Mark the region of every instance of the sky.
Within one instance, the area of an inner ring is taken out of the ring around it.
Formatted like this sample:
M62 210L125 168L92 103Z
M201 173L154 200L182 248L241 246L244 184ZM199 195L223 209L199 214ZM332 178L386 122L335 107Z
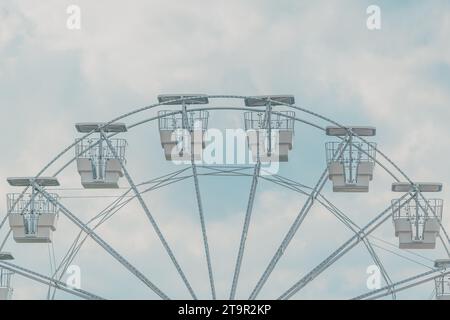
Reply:
M450 5L447 0L371 1L183 1L135 0L126 4L122 1L50 0L42 2L3 0L0 5L0 116L1 128L0 193L19 192L6 183L7 176L33 176L78 136L73 124L85 121L108 121L133 110L156 103L158 94L185 92L219 95L293 94L297 105L344 124L370 125L377 127L377 136L372 139L412 180L443 182L444 192L434 196L444 199L443 225L450 227L447 216L450 144L448 144L450 111ZM251 180L245 177L199 177L218 296L228 297ZM148 205L199 297L210 298L193 182L186 180L144 195ZM258 186L237 297L247 297L305 201L305 196L262 181ZM138 203L134 200L98 229L98 233L172 298L189 298L188 294ZM260 298L276 298L350 237L352 233L319 205L311 210L261 294ZM158 298L92 241L88 240L73 263L81 267L82 288L109 298ZM373 263L363 246L358 246L294 297L298 299L327 298L345 299L366 292L366 268ZM164 160L157 125L153 122L133 129L122 137L128 139L127 166L135 181L142 182L182 168ZM324 132L296 122L294 145L287 162L281 165L280 174L310 186L314 185L325 166ZM349 195L332 193L330 182L324 187L324 195L362 227L389 205L395 195L389 190L393 178L377 166L369 194ZM392 278L397 281L428 269L389 252L385 248L432 266L433 259L445 257L442 245L431 251L404 252L397 249L392 223L388 220L373 236L391 244L371 239L382 248L376 248ZM73 163L59 175L61 201L85 222L110 203L112 198L90 198L90 196L116 196L119 190L82 191L76 167ZM19 245L10 239L4 249L15 254L15 263L47 275L50 271L47 245ZM57 262L63 257L79 230L61 215L53 242ZM14 299L46 298L47 288L15 275ZM221 129L243 127L243 112L213 111L208 126ZM366 8L376 4L381 10L381 30L368 30ZM67 9L71 4L81 8L81 29L67 29ZM431 283L398 295L402 298L428 299L434 288ZM157 111L149 110L124 120L128 124L153 116ZM243 106L243 101L235 100L210 101L212 106ZM52 175L74 154L72 150L45 173ZM6 213L6 197L0 197L0 216ZM297 111L297 117L308 120L313 118ZM66 299L74 297L58 292L57 298ZM122 178L120 187L127 188L127 182ZM0 235L2 240L7 230L2 228ZM324 126L326 122L313 119Z

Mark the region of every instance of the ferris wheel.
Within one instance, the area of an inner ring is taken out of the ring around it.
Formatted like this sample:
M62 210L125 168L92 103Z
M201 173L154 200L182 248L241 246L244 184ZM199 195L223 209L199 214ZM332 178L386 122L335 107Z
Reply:
M376 127L345 125L307 109L297 106L293 95L249 96L178 94L174 95L159 95L157 103L129 112L110 121L79 123L75 125L77 135L74 142L65 148L34 176L12 177L6 179L13 191L7 195L7 211L0 223L0 300L12 299L15 278L20 277L49 287L47 298L55 298L56 292L64 292L83 299L106 299L96 292L68 284L62 280L71 264L83 250L87 239L92 241L134 277L161 299L171 299L171 292L158 286L158 274L146 275L96 230L118 212L126 212L132 202L139 206L173 267L189 298L235 299L239 289L247 243L255 217L253 211L259 183L263 181L279 188L292 191L306 198L290 225L286 226L283 236L255 283L249 290L248 299L257 299L282 259L313 207L320 206L352 233L346 241L334 245L335 249L308 272L292 279L284 291L271 293L275 299L291 299L357 246L365 249L378 269L384 284L352 298L361 299L396 298L397 293L427 283L434 283L433 296L440 300L450 300L450 238L442 222L443 200L427 195L441 192L443 185L438 182L419 182L410 177L379 148L375 141ZM181 181L190 181L195 194L196 213L201 232L202 248L202 263L206 264L209 297L199 296L192 282L174 251L167 236L144 195L160 188L169 188ZM213 250L208 237L208 213L204 208L204 200L209 196L201 187L203 176L214 177L243 177L251 181L245 213L241 220L239 244L236 248L226 296L218 294ZM220 164L207 162L205 151L211 142L208 138L209 120L224 113L231 113L242 117L244 139L238 140L249 156L246 163ZM324 169L316 173L315 183L309 186L290 177L283 176L274 169L299 160L292 156L296 127L307 127L320 133L326 140L324 153L315 155L318 163L324 162ZM132 131L157 125L160 141L160 159L168 164L167 168L173 168L157 177L138 181L129 170L134 164L127 160L128 136ZM374 232L387 223L391 229L391 239L378 239L395 247L394 254L407 253L420 256L437 251L442 255L428 270L395 281L376 249ZM331 192L334 200L341 196L372 194L371 185L382 172L392 181L385 191L392 192L392 198L379 213L364 207L368 213L364 224L354 221L328 196ZM79 232L60 260L50 256L53 267L50 273L25 266L14 252L23 246L33 246L33 252L38 256L45 245L58 246L53 234L65 232L57 221L62 218L74 225ZM77 187L95 198L100 190L112 199L106 208L82 217L59 194L73 185L65 182L63 174L70 170L78 171Z

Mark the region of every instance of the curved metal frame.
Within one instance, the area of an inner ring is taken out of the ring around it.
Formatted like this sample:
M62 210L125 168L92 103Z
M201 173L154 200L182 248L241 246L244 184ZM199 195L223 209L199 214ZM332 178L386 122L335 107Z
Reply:
M341 215L340 211L329 203L329 208L320 198L325 199L321 193L322 188L326 182L326 169L308 196L308 199L290 229L252 293L250 299L255 299L265 283L310 209L316 200L337 216L339 220L351 228L356 226L347 216ZM279 298L287 298L291 297L308 283L362 240L377 264L382 267L381 263L366 237L391 216L385 214L389 208L363 228L352 229L356 234L328 258L311 271L308 275L297 282ZM104 241L67 209L63 206L65 214L83 230L87 236L94 237L100 245L159 295L163 299L169 298L163 293ZM126 177L159 237L167 251L191 295L195 299L195 294L158 227L157 223L153 219L134 182L122 164ZM204 234L205 252L207 259L213 300L215 297L215 293L206 237L206 229L202 210L197 170L193 161L192 163L193 176L196 183L196 191L202 227ZM344 126L328 118L304 108L291 105L277 101L276 104L297 110L334 125L347 130L348 135L365 143L370 143L365 139L359 136ZM388 157L376 146L375 151L395 170L390 170L380 161L368 155L396 181L401 181L392 171L397 171L405 180L412 184L412 180ZM197 98L195 96L154 104L126 113L104 124L101 128L147 110L177 102L181 105L184 101ZM236 110L241 111L264 112L261 108L235 107L201 107L199 108L190 108L189 111L215 110ZM249 217L256 187L256 183L252 183L252 187L249 196L249 202L241 240L245 239L250 221ZM34 178L40 177L58 160L70 150L76 146L76 141L63 150L45 166ZM237 283L238 267L242 258L243 248L241 243L230 298L234 298ZM323 127L312 122L273 111L270 112L277 114L325 131ZM223 95L209 95L209 99L245 99L249 96ZM386 271L382 268L384 278L389 285L389 292L395 296L395 286L390 280ZM441 224L446 239L440 238L445 249L450 257L450 251L447 247L450 242L449 236ZM163 116L156 116L141 121L128 126L129 129L157 119ZM53 176L57 176L77 159L73 158L59 169ZM271 179L266 180L286 187L288 184L283 185L283 178L278 181ZM253 176L255 181L260 175L255 165ZM116 132L108 135L102 133L107 142ZM83 135L80 139L84 139L93 134L95 130ZM18 202L30 187L26 187L18 198ZM0 223L1 230L10 212L4 218ZM44 196L47 192L36 185L35 186ZM425 199L418 189L414 193ZM349 248L345 246L355 240L357 241ZM183 109L171 113L174 114L183 113ZM342 143L346 142L346 137L342 138ZM6 242L6 238L2 245Z

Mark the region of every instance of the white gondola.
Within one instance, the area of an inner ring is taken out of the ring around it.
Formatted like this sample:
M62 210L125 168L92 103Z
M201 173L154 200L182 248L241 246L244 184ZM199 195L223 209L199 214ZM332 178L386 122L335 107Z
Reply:
M424 200L417 194L410 201L402 206L400 201L396 199L392 201L393 220L395 229L395 234L399 239L399 248L404 249L434 249L436 245L436 239L439 234L440 228L440 221L442 217L443 203L442 199L430 199ZM418 184L414 185L403 183L393 183L392 190L398 192L411 192L416 188L422 192L427 192L423 190L442 190L442 184Z
M77 168L81 178L81 183L84 188L91 189L95 188L98 189L119 188L118 182L120 177L124 177L121 162L126 163L125 154L127 144L126 140L114 138L109 139L116 154L116 156L104 139L100 134L100 137L81 139L77 140L76 150ZM127 131L126 126L122 123L117 123L105 125L102 123L81 123L76 125L78 132L82 133L86 133L94 131L98 132L102 131L105 133L118 133Z
M343 141L330 142L326 143L326 153L329 177L333 184L333 192L369 192L369 182L373 179L373 173L375 165L376 148L376 144L371 142L367 143L363 142L354 142L351 135L348 134L348 130L345 128L331 126L326 128L326 134L329 136L348 137L349 140L348 145ZM361 137L374 136L376 133L376 129L372 127L357 127L353 126L348 128L354 133Z
M259 154L259 160L262 162L287 162L289 151L292 150L294 130L294 121L295 113L291 111L281 111L270 115L270 121L265 121L266 113L244 112L245 128L247 135L248 145L252 155L252 160L256 162Z
M188 111L185 105L199 105L208 104L209 100L207 96L202 94L171 94L167 95L158 95L158 102L168 105L177 105L182 106L182 110L164 110L158 112L159 118L159 129L162 148L164 149L165 159L171 161L189 161L193 160L198 161L202 159L205 146L205 136L208 125L209 112L205 111Z
M182 113L175 113L178 111L164 110L159 112L159 129L162 148L164 149L165 159L168 160L190 161L193 154L194 160L201 160L203 155L203 150L205 147L205 134L207 129L209 113L206 111L186 111L186 122L188 123L183 124L183 118Z
M169 160L190 161L193 155L194 160L201 160L203 155L203 150L205 147L205 134L207 129L209 113L206 111L187 111L185 123L184 122L182 113L177 113L177 111L163 110L158 113L159 117L159 129L162 148L164 149L165 159Z
M11 285L11 278L13 274L14 273L6 269L0 268L0 300L8 300L12 299L13 289Z
M255 162L259 159L260 162L287 162L289 151L292 150L293 142L295 113L291 111L282 111L272 112L272 107L282 105L291 105L295 103L295 98L291 95L265 95L245 98L245 103L246 107L266 107L265 112L244 112L245 127L249 149L251 153L253 162Z
M450 276L448 273L447 275L443 275L436 278L435 279L435 287L436 299L439 300L450 300ZM435 268L444 268L448 270L450 267L450 259L440 259L435 261L435 265L434 263Z
M8 217L14 240L18 243L48 243L52 242L52 234L56 229L59 207L40 193L37 192L33 186L33 182L42 187L55 186L60 186L56 178L48 177L50 178L40 178L36 180L32 178L8 178L8 182L13 186L31 186L32 192L23 194L15 193L11 193L7 195L7 208L10 213ZM58 196L53 193L49 195L53 198L52 199L57 200Z

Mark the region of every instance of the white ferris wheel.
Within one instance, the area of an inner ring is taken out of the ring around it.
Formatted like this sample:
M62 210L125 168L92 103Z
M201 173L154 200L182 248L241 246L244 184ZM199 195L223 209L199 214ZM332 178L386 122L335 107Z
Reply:
M337 223L351 232L351 236L343 243L334 243L334 250L310 270L291 280L285 290L270 293L273 299L290 299L339 261L354 248L360 246L365 249L382 276L383 286L349 298L359 299L396 298L396 294L426 283L433 284L433 296L438 300L450 299L450 238L442 223L443 203L441 199L428 196L442 191L442 183L429 181L417 182L396 165L374 142L377 129L369 126L349 126L296 105L293 95L249 96L180 94L176 95L159 95L157 103L126 113L110 121L81 123L76 124L77 135L74 142L65 148L36 174L7 178L11 191L7 196L7 210L0 222L0 300L13 298L14 280L19 277L48 287L47 299L55 298L58 291L86 299L107 299L93 290L75 287L62 280L66 271L84 248L86 238L93 242L160 299L172 299L170 289L159 287L157 274L147 274L127 258L98 232L98 228L118 212L126 212L132 202L138 205L148 221L150 230L157 236L161 247L176 271L179 282L185 287L186 297L194 299L235 299L240 287L248 237L255 219L253 210L259 183L263 181L282 189L293 191L305 199L293 220L286 228L275 250L258 276L257 281L249 288L244 288L249 292L248 299L257 299L292 242L313 207L320 206L336 219ZM167 188L181 181L190 181L195 194L196 212L202 243L202 262L207 270L208 296L199 296L192 281L171 246L167 235L161 227L145 195L159 188ZM208 198L208 191L201 188L203 176L214 177L243 177L251 181L245 212L241 219L239 245L235 248L226 296L218 293L215 273L214 248L208 240L208 213L204 207L204 200ZM242 116L245 139L240 142L251 156L248 164L209 164L204 161L204 152L207 147L208 121L225 113L233 113ZM298 160L291 156L295 141L294 128L304 126L323 134L326 152L314 156L324 163L323 170L315 173L316 181L310 186L267 169L267 165L275 164L280 167ZM134 164L127 160L128 134L134 130L149 126L158 127L161 148L154 148L169 165L177 161L183 164L174 171L164 172L158 177L133 176L129 169ZM392 239L378 239L390 244L393 254L406 254L424 257L429 253L438 251L442 258L433 260L427 270L402 279L394 279L379 254L374 235L381 225L389 225ZM371 184L380 174L386 174L392 181L385 192L392 192L392 198L379 213L368 208L365 223L356 222L329 197L330 192L335 197L372 193ZM58 260L50 255L53 269L49 272L26 266L15 254L23 246L33 247L33 254L43 255L47 246L59 246L53 234L65 232L57 222L62 219L72 224L79 232L69 247L60 249L67 253ZM65 184L64 172L77 169L83 192L95 198L99 192L110 194L108 207L89 214L89 219L80 216L60 194L74 186Z

